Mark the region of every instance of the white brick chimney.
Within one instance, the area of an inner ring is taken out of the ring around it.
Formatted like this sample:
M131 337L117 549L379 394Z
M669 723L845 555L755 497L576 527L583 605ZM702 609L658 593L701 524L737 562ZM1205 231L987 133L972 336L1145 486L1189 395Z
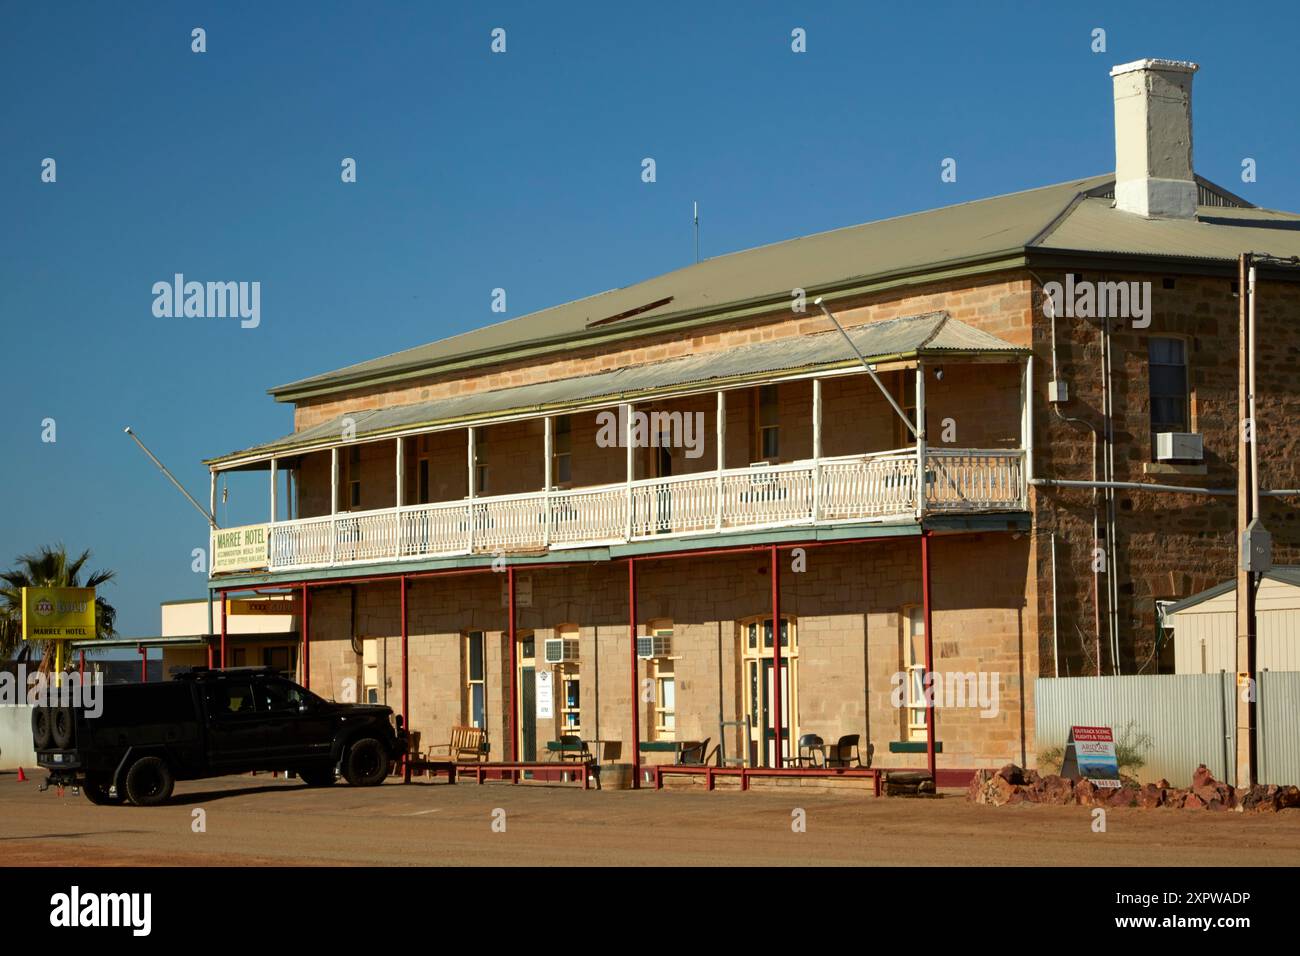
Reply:
M1116 208L1148 218L1195 219L1198 189L1193 176L1191 106L1192 79L1199 66L1194 63L1161 59L1144 59L1113 67L1111 74L1113 81L1116 149Z

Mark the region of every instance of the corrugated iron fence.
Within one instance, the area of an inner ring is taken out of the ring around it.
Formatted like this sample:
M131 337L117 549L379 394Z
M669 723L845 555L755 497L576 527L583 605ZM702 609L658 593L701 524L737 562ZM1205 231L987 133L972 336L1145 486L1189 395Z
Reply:
M1203 762L1217 779L1235 783L1235 675L1224 672L1216 674L1059 678L1040 678L1035 681L1035 738L1038 754L1065 744L1071 726L1110 726L1120 743L1150 740L1142 749L1145 762L1140 775L1145 781L1164 777L1176 786L1187 786L1196 767ZM1300 784L1300 672L1262 672L1257 682L1258 720L1258 775L1261 783Z

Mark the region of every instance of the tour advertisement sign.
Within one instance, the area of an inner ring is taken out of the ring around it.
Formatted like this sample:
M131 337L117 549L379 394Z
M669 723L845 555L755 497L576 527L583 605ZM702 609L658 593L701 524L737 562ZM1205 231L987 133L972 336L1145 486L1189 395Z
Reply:
M1112 729L1108 727L1073 726L1066 745L1061 776L1073 779L1085 778L1100 788L1119 788L1121 784Z

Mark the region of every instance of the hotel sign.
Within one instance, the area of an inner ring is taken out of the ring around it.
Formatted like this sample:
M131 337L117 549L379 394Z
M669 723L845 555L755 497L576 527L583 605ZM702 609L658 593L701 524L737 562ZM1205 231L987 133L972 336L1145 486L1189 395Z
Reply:
M95 588L49 588L23 587L22 592L23 640L55 640L92 639L96 637L95 612Z
M269 524L257 524L243 527L220 529L213 532L213 548L211 570L212 574L241 570L266 569L269 564L268 552Z

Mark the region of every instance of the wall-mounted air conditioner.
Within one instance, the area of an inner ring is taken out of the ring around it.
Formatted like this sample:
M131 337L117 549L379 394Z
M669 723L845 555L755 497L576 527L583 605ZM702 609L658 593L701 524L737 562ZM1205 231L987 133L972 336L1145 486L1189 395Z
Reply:
M1199 462L1203 460L1203 447L1202 436L1195 433L1163 432L1157 434L1156 457L1158 461L1192 461Z
M544 650L545 662L554 664L577 661L579 657L579 640L572 638L556 638L544 640Z
M671 656L672 652L672 635L652 635L637 638L637 656L642 659L663 658Z

